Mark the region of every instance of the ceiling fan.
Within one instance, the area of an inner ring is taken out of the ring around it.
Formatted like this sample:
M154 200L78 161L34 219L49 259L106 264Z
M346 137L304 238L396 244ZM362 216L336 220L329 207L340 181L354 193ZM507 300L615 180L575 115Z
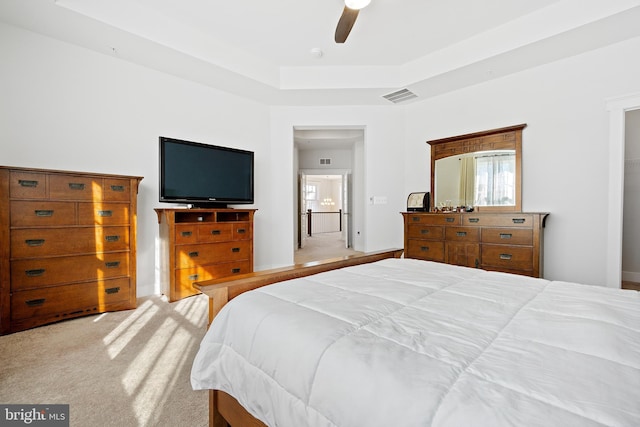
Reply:
M354 24L359 13L359 10L367 6L371 0L345 0L345 7L337 25L334 38L336 43L344 43L346 40Z

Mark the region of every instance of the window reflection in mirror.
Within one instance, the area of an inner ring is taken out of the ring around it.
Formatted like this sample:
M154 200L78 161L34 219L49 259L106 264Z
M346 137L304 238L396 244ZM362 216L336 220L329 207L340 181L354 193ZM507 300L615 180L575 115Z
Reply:
M521 174L522 158L522 132L526 124L518 125L427 141L431 148L431 177L432 207L437 208L444 206L474 208L485 211L502 212L520 212L522 207L522 178ZM509 153L514 162L506 161L505 153ZM455 162L451 165L446 165L447 160ZM462 174L471 178L461 179ZM462 161L466 156L471 158Z
M492 206L516 206L516 155L515 150L494 150L492 151L483 151L452 156L436 160L435 165L435 206L465 206L469 207Z

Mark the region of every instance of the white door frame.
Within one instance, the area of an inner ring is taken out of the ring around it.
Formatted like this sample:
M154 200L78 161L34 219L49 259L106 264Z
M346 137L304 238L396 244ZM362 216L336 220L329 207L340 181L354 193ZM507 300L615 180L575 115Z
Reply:
M606 108L609 112L609 184L608 207L608 227L606 273L607 287L620 288L622 276L622 240L624 176L625 140L625 113L629 111L640 109L640 93L636 93L609 99L606 103Z
M343 176L341 184L343 186L343 190L349 193L347 196L349 200L353 200L353 190L352 186L344 188L345 181L344 176L347 175L353 176L353 173L351 169L312 169L308 168L306 169L299 169L298 173L303 175L308 179L309 177L326 175ZM343 226L346 232L345 235L345 243L347 248L353 249L353 247L348 245L353 242L353 226L346 228L346 224L343 221ZM349 206L353 211L353 203ZM352 216L352 212L348 212L348 216ZM344 213L344 208L342 205L341 207ZM343 220L347 220L346 219L343 214ZM344 202L344 195L343 197L343 204ZM352 221L351 223L348 225L352 225Z

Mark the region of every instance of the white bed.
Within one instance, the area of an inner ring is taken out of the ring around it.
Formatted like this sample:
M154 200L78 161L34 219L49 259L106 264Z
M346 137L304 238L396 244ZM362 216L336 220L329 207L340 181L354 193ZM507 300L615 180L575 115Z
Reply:
M269 426L368 426L640 426L640 293L546 280L409 259L388 259L265 286L237 296L220 310L202 342L192 368L192 388L220 390L234 397L249 413Z

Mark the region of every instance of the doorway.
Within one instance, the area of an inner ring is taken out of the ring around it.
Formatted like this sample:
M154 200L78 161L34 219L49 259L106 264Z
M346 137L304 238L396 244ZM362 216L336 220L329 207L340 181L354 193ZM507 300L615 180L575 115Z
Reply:
M297 177L295 234L297 238L294 255L294 260L297 264L362 253L354 249L354 224L356 217L363 207L358 205L354 196L358 186L354 182L362 172L356 165L362 164L362 149L356 150L364 143L364 130L353 128L296 128L294 130L295 154Z
M623 207L622 257L622 287L631 289L640 290L640 222L637 214L640 210L640 110L634 110L625 112L625 141Z
M607 101L606 107L609 112L609 169L608 220L607 260L606 265L607 270L606 277L608 287L620 288L622 283L622 251L623 229L623 213L624 201L623 197L625 164L625 125L626 113L640 109L640 92L628 95L614 98Z
M299 213L298 230L298 247L294 255L296 264L356 254L350 237L351 233L350 179L352 173L348 172L341 174L317 174L301 171L299 175L299 198L301 206Z

